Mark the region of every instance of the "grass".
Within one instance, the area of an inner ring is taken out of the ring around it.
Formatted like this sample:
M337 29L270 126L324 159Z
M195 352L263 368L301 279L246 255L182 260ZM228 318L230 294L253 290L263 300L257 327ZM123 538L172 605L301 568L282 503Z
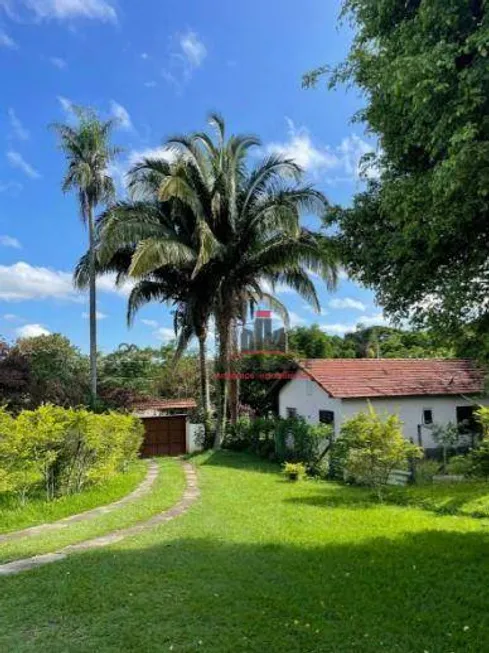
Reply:
M20 575L0 579L0 649L14 653L82 653L191 652L312 653L424 653L478 653L489 650L488 522L460 516L442 516L410 507L372 503L369 492L320 481L286 482L274 467L246 456L224 452L195 458L203 497L183 517L105 549L73 555L64 561Z
M32 496L25 505L21 504L16 496L5 493L0 495L0 534L54 521L117 501L134 490L143 480L147 472L147 465L142 461L138 461L130 466L126 473L120 473L105 483L90 488L78 494L62 497L50 502L46 501L44 495Z
M389 502L416 507L442 514L453 514L464 515L479 518L489 518L489 483L484 481L469 481L457 483L438 483L428 485L412 486L405 488L389 488L385 499Z
M67 545L90 539L144 520L172 506L180 497L184 488L184 476L181 468L175 460L165 459L159 459L160 472L150 492L139 499L129 503L113 512L95 518L89 521L73 523L66 528L12 541L0 542L0 563L50 552L55 551Z

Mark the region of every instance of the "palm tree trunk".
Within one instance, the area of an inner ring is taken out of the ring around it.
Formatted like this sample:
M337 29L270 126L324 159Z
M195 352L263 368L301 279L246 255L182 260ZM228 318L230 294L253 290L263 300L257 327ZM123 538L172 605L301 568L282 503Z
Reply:
M217 363L218 380L217 387L217 417L216 434L214 442L214 449L219 449L223 441L225 434L227 419L227 410L229 371L230 337L230 320L225 314L218 316L217 320L218 336L218 341L219 349Z
M231 325L231 330L230 345L233 363L231 366L232 375L229 381L229 396L230 418L232 424L235 425L238 419L239 405L239 381L237 375L239 371L239 364L237 365L238 346L237 335L237 326L235 318Z
M205 329L199 336L199 356L200 372L201 394L201 403L204 414L204 422L205 438L206 446L211 440L211 417L210 394L209 374L207 364L207 345L206 340L207 336L207 332Z
M95 227L94 222L93 207L90 205L88 217L89 241L89 301L90 345L90 396L92 409L96 408L97 396L97 335L96 312L96 280Z

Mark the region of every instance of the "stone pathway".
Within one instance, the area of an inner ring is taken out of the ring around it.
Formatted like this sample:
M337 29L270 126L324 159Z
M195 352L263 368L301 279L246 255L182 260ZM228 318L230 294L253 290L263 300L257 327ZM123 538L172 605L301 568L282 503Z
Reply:
M12 575L64 559L72 553L101 548L118 542L128 537L142 533L156 526L170 521L186 512L200 495L197 481L197 477L194 467L186 462L182 462L186 478L186 488L181 500L174 507L154 516L148 520L126 528L115 531L106 535L65 547L56 552L19 560L0 565L0 576Z
M67 528L70 524L88 521L112 512L137 499L149 493L158 475L158 466L156 462L150 460L146 477L134 491L121 499L110 504L92 509L88 511L67 517L52 523L47 523L17 531L0 535L0 543L38 535L51 531Z

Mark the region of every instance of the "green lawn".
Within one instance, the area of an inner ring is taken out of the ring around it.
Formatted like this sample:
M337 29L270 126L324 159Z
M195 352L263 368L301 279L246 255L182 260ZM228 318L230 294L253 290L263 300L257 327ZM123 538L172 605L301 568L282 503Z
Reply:
M452 514L465 515L480 518L489 518L489 483L484 481L465 482L448 484L444 483L416 486L410 486L406 488L389 488L386 498L387 501L401 505L408 505L434 511L440 514Z
M381 650L390 653L483 653L489 650L489 520L457 516L441 516L426 510L371 502L369 492L322 482L305 481L294 484L285 482L275 468L243 455L224 453L197 457L202 497L187 514L152 531L107 548L70 556L67 560L19 575L0 579L0 651L37 653L208 652L376 653ZM178 476L169 480L178 484Z
M42 494L30 497L25 505L21 505L17 497L11 494L0 493L0 534L54 521L117 501L131 492L139 485L146 475L148 466L142 461L138 461L131 465L127 472L119 474L107 482L90 488L78 494L61 497L48 503Z
M67 545L90 539L144 520L172 506L180 497L184 488L184 476L181 468L177 461L168 459L159 459L160 472L149 493L138 499L123 506L115 511L84 522L73 523L61 530L49 531L42 534L19 540L0 542L0 563L7 562L11 560L55 551Z

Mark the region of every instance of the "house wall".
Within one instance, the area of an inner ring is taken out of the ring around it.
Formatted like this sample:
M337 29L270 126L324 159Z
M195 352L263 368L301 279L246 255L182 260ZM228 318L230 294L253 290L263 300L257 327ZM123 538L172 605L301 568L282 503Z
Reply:
M202 449L201 445L197 443L197 441L201 435L204 429L204 425L200 424L196 424L190 423L187 418L186 429L186 441L187 453L193 453L201 450Z
M293 379L283 387L279 395L279 413L281 417L286 417L288 407L297 409L297 414L304 417L310 423L319 423L319 410L330 410L335 412L335 434L338 435L343 420L351 417L361 411L365 411L368 406L368 399L333 399L316 382L303 379ZM428 396L418 397L403 397L369 400L377 413L398 414L403 424L403 430L406 438L418 443L417 432L417 427L422 421L422 410L427 409L433 410L433 421L439 424L456 423L456 407L472 405L471 401L458 396ZM432 437L429 428L422 428L422 443L424 448L433 448L437 446ZM480 404L489 405L489 400L478 400Z
M287 417L287 408L296 408L298 416L302 416L310 423L315 424L319 423L319 410L329 410L335 412L335 433L338 434L341 419L342 409L342 401L331 397L316 383L312 380L301 378L292 380L283 387L279 394L279 415L284 418Z

